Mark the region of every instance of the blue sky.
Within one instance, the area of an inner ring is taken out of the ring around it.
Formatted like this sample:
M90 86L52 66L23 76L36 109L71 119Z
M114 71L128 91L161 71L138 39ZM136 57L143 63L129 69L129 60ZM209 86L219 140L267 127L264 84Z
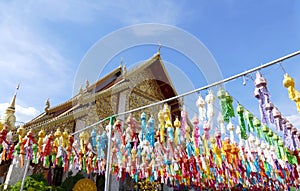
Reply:
M56 105L72 97L74 78L81 61L89 49L101 38L121 28L135 24L148 23L156 23L172 25L182 29L193 35L201 41L213 55L224 77L229 77L290 53L299 50L300 38L300 1L236 1L232 0L222 1L161 1L157 0L141 1L77 1L72 0L60 1L56 0L50 1L5 1L0 1L0 66L1 70L0 81L0 111L3 112L14 93L16 85L21 81L21 85L17 100L17 121L26 121L43 111L46 99L50 98L51 105ZM296 126L300 125L299 115L293 102L289 100L286 89L282 87L283 72L278 65L261 71L267 79L273 102L285 116L289 116ZM201 73L194 73L193 63L183 55L173 50L162 47L161 52L162 58L167 62L177 66L189 79L191 86L183 86L174 82L178 89L178 94L207 84ZM253 96L254 84L250 79L245 87L241 78L226 84L227 90L253 113L258 115L257 102ZM117 55L110 63L110 67L118 66L122 57L128 66L149 58L157 51L157 46L148 46L132 48ZM287 72L296 79L296 88L300 91L299 56L282 63ZM172 79L176 80L176 75L171 75Z

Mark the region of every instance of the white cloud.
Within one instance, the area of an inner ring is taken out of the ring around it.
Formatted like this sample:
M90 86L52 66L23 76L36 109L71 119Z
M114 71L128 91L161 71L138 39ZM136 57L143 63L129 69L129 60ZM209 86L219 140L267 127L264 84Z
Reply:
M135 1L129 0L131 1L118 0L120 1L114 1L109 4L107 4L107 8L111 10L115 10L113 12L115 17L120 20L127 24L130 24L144 22L155 22L160 23L177 24L180 20L181 16L185 13L180 11L182 7L179 2L169 1L168 0L162 1L153 1L145 0ZM117 12L118 14L114 14Z
M119 0L115 1L106 1L106 4L101 3L97 5L97 10L104 11L111 16L121 21L126 24L134 24L144 22L152 22L170 24L178 24L184 16L182 15L187 15L187 13L183 11L184 2L173 1L167 0L162 1L160 0L152 1L154 0L138 0L140 1L132 0ZM110 9L112 11L106 11Z
M44 26L40 24L40 19L36 13L30 9L26 9L26 6L15 2L1 2L0 3L0 58L1 72L0 79L1 83L0 91L3 93L0 101L5 102L12 97L11 92L13 87L15 87L21 81L21 89L20 95L17 99L21 104L41 107L40 105L48 98L58 97L62 98L66 94L70 95L71 89L71 79L73 72L70 68L70 63L62 54L59 47L55 45L58 40L46 34L41 34L41 28ZM69 91L61 91L68 88L70 89Z
M34 12L34 15L38 15L41 18L46 19L52 21L67 21L79 23L90 22L93 20L93 16L95 12L95 4L93 1L87 2L89 1L73 0L67 0L63 1L57 0L47 1L41 0L35 1L37 0L33 0L26 4L25 6L28 12Z
M27 122L36 116L40 113L36 108L32 107L24 107L20 105L16 105L16 109L15 107L16 113L15 113L17 124L19 123L17 122ZM0 103L0 110L1 118L5 112L5 111L9 105L8 103Z
M16 8L18 8L17 12L13 12L16 14L22 14L27 16L26 19L44 19L56 22L67 21L79 23L94 22L92 21L98 20L99 21L104 18L113 18L125 24L134 24L144 22L153 22L171 24L176 24L180 22L184 16L181 15L189 15L189 13L182 11L185 4L185 1L177 2L169 0L137 0L126 0L104 1L93 1L69 0L61 1L57 0L47 1L40 0L36 1L31 0L26 3L22 4L19 2L12 1L6 2L2 2L2 7L0 3L0 8L5 9L9 7L8 11L12 11Z
M295 115L291 115L286 117L293 125L295 127L299 130L300 130L300 115L298 114L293 114Z

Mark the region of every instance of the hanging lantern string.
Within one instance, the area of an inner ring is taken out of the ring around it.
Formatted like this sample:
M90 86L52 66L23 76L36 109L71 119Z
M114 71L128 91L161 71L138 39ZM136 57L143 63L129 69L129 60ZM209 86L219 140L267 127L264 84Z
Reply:
M300 50L298 51L297 51L277 59L269 62L257 67L253 68L249 70L235 75L219 81L209 84L188 92L163 100L150 104L137 108L127 111L116 114L113 115L95 123L89 126L88 126L81 130L74 132L73 135L92 127L107 120L111 117L116 117L121 116L132 113L142 110L168 102L182 97L208 89L225 83L241 77L254 72L270 66L276 64L300 54Z
M277 66L275 67L276 66L272 67L268 68L263 70L265 71L258 71L264 76L266 76L271 74L271 76L274 72L275 71L282 69L281 68L280 64L283 62L279 62Z
M250 111L246 108L241 104L240 103L236 98L231 95L230 95L237 103L238 104L242 105L245 109L245 110ZM275 132L270 128L270 129L273 133L274 134L275 134L282 139L284 138L282 136L284 135L281 135ZM251 113L253 116L254 118L255 116L258 120L257 116L256 116ZM257 134L256 137L258 137ZM263 140L263 138L260 139Z
M245 108L244 109L250 112L249 110L240 103L237 99L227 92L234 100L239 105L241 105ZM233 117L232 119L231 117L231 121L232 121L236 124L238 124L238 122L236 118L237 117ZM222 110L215 104L214 103L214 107L217 111L221 112ZM229 135L227 131L226 132L225 136L226 134L226 136ZM258 118L256 116L251 113L253 116L254 117ZM258 137L256 135L253 136Z
M279 67L274 69L275 68L268 70L270 71L264 71L266 72L262 73L264 76L267 75L272 71L280 69L282 70L285 75L287 73L285 69L282 64L282 61L279 62ZM251 74L249 73L243 76L243 84L244 86L249 79L250 79L254 82L255 80Z
M279 63L279 64L281 68L285 75L287 73L283 66L282 67L282 62Z
M240 103L234 96L230 95L236 102L244 107L244 109L250 112L244 105L240 104ZM253 116L254 117L258 119L260 119L252 113L251 113ZM279 136L277 133L275 134ZM275 133L274 130L273 133ZM281 135L280 137L282 138ZM275 106L274 105L274 107L275 107Z

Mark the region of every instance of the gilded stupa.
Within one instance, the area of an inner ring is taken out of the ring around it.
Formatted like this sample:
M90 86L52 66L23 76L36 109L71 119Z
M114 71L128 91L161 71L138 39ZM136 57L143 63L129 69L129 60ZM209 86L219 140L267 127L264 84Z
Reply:
M15 113L15 105L17 93L17 91L16 91L10 103L5 112L2 116L0 126L1 130L3 126L3 125L7 125L9 131L10 130L14 130L16 129L15 124L16 120ZM17 88L18 91L19 87L19 85Z

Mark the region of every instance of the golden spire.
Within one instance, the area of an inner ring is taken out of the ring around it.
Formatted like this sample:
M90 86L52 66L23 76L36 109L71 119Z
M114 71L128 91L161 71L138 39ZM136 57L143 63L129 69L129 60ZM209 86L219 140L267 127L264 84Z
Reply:
M11 130L15 129L15 124L16 120L15 113L15 104L16 100L17 92L19 89L20 85L19 83L16 89L16 91L12 99L10 104L6 110L6 111L2 118L2 123L7 125L9 130Z
M15 104L17 93L18 89L19 91L20 84L20 82L16 88L16 91L13 97L9 106L6 111L10 111L15 112Z
M8 108L7 107L7 111L10 110L8 111L13 111L14 113L15 109L15 103L16 97L16 93L15 93Z

